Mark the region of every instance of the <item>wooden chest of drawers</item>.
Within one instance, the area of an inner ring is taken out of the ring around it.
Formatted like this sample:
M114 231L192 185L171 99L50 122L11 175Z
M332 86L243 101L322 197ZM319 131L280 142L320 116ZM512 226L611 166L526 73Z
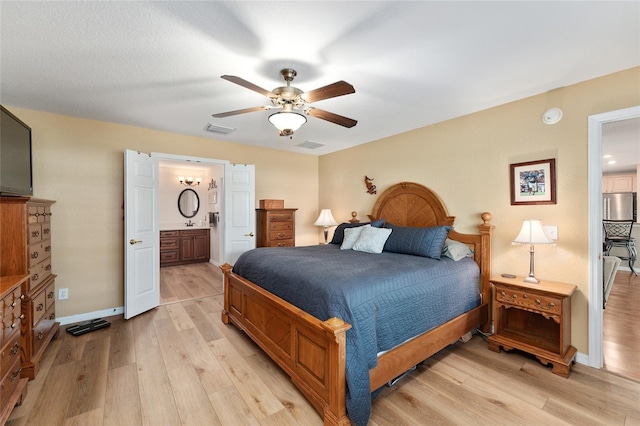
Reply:
M23 310L24 318L22 322L22 377L26 377L31 380L36 376L40 361L50 341L59 334L59 323L55 321L55 276L52 272L52 249L51 236L52 232L51 207L54 201L31 198L27 203L27 234L29 279L23 286Z
M295 246L295 211L298 209L292 208L285 209L256 209L257 231L257 247L291 247Z
M2 319L2 329L0 333L0 424L4 424L12 411L14 406L21 403L26 395L28 378L22 378L21 345L21 322L24 317L22 310L22 286L28 279L28 275L21 275L0 277L0 315Z

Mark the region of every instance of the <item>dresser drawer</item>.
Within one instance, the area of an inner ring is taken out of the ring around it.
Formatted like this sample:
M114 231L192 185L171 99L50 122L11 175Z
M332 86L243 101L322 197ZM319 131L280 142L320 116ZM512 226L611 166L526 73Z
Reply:
M270 223L269 224L269 230L271 231L292 230L293 230L293 222L272 222Z
M194 230L184 230L180 231L180 236L182 237L203 236L207 235L208 230L206 229L196 229Z
M160 264L164 263L177 262L179 259L179 251L180 250L177 249L173 250L162 250L160 253Z
M20 334L16 333L3 347L2 351L0 353L0 377L4 377L9 370L12 365L15 364L16 360L20 358Z
M282 231L274 231L269 233L269 237L272 241L276 240L280 240L293 239L293 231L291 230L286 230Z
M534 293L526 291L510 289L510 288L497 287L495 296L497 301L506 303L541 312L546 312L559 315L562 310L562 299L538 295Z
M15 335L19 335L19 332L21 324L21 315L19 309L18 311L7 314L2 317L2 335L1 344L4 345L8 341L12 339Z
M30 277L29 290L38 286L40 283L45 281L51 274L51 261L50 257L30 268L29 271Z
M28 243L30 244L41 241L43 237L42 230L42 224L36 223L34 224L29 225L28 232Z
M294 240L271 240L268 246L271 247L293 247L295 244Z
M32 315L32 324L35 328L35 326L45 314L46 293L45 293L44 289L38 293L33 299L31 303Z
M19 357L18 357L13 364L12 364L0 383L0 404L4 407L9 401L13 393L17 388L20 382L21 374L22 369Z
M274 222L292 222L294 219L294 215L289 213L270 213L269 216L269 221Z
M1 303L2 307L2 316L13 312L16 312L19 316L21 308L22 293L20 286L8 294L3 298Z
M34 326L32 332L32 341L33 353L36 354L40 351L41 348L44 343L50 340L45 338L48 336L55 322L55 306L53 306L41 316L41 320L36 324Z
M55 282L53 279L47 286L44 292L45 294L45 310L48 311L54 305L55 301Z

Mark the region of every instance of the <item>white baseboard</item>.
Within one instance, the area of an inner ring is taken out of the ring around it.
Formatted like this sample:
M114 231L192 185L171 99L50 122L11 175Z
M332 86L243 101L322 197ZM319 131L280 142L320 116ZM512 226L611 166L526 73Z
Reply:
M55 319L62 325L82 322L89 321L94 319L107 317L117 315L124 314L124 307L116 307L102 310L80 314L64 317L59 317Z

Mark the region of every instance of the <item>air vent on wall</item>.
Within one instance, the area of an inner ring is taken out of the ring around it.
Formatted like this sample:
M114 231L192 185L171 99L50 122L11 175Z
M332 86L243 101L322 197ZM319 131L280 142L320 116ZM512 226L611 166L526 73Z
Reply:
M318 143L310 141L307 140L307 141L301 143L295 146L311 149L314 149L325 146L325 144Z
M205 126L204 130L211 132L225 134L229 134L235 131L237 129L216 125L212 123L209 123Z

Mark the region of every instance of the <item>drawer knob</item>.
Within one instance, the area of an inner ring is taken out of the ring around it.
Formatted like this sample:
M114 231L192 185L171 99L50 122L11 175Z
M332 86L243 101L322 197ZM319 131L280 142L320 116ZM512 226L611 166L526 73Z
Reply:
M38 258L39 255L38 252L34 252L31 254L31 258L36 259L34 258Z
M48 293L47 298L51 299L54 298L54 292L52 291Z
M516 299L517 297L517 295L516 294L512 294L511 298L512 296L512 299Z
M39 311L43 310L44 306L42 303L41 303L37 305L36 310L37 311Z
M551 308L556 306L555 303L551 302L547 305Z
M40 332L39 332L37 336L37 340L41 340L43 338L44 334L42 331Z
M18 342L16 342L16 344L11 348L10 352L12 355L16 355L18 352L20 347Z
M527 299L528 298L527 294L523 294L522 298L523 296L523 299Z
M538 299L537 300L536 298L535 303L539 305L541 304L541 301Z

